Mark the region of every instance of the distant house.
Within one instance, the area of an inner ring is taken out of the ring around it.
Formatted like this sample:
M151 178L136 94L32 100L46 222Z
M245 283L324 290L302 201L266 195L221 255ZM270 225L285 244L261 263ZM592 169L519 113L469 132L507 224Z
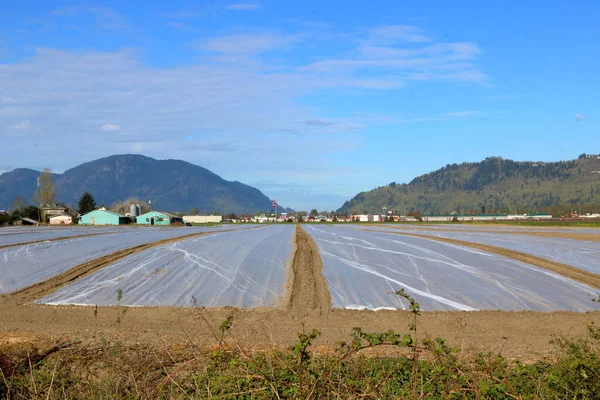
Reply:
M44 204L40 206L42 219L44 222L47 218L55 216L67 214L68 210L66 209L68 208L63 205L58 203L55 203L51 204Z
M151 211L136 217L136 224L153 225L169 225L177 223L185 224L183 217L176 216L165 212Z
M68 215L59 215L51 217L50 216L49 221L50 225L65 225L72 224L72 217Z
M117 213L107 210L104 208L100 208L100 209L92 211L86 214L82 215L80 220L80 224L85 225L120 225L127 224L131 221L129 218Z
M21 218L17 221L17 225L35 225L35 226L39 225L38 221L33 220L29 218Z

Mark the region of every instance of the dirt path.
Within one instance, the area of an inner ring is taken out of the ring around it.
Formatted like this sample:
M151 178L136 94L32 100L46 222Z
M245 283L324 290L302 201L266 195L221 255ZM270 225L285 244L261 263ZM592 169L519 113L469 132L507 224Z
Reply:
M447 238L403 232L385 232L388 233L409 236L458 245L472 248L496 254L521 261L559 274L598 289L600 289L600 275L571 266L546 259L525 253L494 246ZM364 230L363 231L372 232L374 231Z
M531 231L513 230L515 231L500 229L471 229L467 230L455 229L448 224L448 228L436 228L424 226L392 225L388 223L385 227L401 230L416 230L436 232L455 232L467 234L470 233L482 233L503 234L510 235L514 234L523 235L554 238L562 238L585 241L591 241L600 242L600 234L592 233L566 232ZM369 224L367 226L381 227L383 225Z
M300 225L296 225L295 235L294 250L289 275L287 297L284 303L284 307L297 315L306 315L311 312L317 312L320 314L327 311L331 306L331 297L326 280L322 274L323 264L316 244L310 235L306 233Z
M26 242L23 242L5 245L0 245L0 250L12 247L24 246L39 243L50 242L81 238L86 237L102 235L108 234L114 232L104 232L102 233L96 233L86 234L74 236L70 236L54 238L44 239Z

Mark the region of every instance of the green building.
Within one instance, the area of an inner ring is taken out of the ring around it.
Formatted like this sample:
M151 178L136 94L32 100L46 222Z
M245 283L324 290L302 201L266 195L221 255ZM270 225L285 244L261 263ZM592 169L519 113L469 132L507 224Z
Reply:
M81 216L80 220L80 224L85 225L120 225L127 224L131 221L129 218L114 212L107 210L101 207L100 209L92 211L88 213Z
M179 217L168 213L155 211L151 211L136 217L136 224L155 225L170 225L175 223L179 223L184 224L183 217Z

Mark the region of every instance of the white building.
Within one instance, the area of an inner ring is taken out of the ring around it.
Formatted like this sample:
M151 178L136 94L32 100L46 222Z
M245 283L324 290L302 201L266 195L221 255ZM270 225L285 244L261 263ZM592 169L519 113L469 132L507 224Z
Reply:
M72 224L72 217L68 215L57 215L59 216L54 216L49 218L49 224L52 225L67 225Z
M215 216L210 215L212 216L184 216L183 219L185 223L194 223L198 224L207 223L218 223L222 222L222 216L219 215Z

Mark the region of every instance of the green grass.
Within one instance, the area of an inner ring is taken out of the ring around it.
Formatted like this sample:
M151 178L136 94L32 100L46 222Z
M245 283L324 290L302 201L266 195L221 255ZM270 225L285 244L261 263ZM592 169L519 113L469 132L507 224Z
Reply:
M586 338L556 340L556 360L530 363L508 362L501 354L483 353L472 359L463 360L441 339L420 341L419 352L374 357L365 354L366 349L383 346L403 352L407 343L406 336L390 332L381 334L353 333L352 341L331 354L315 354L310 351L319 332L301 333L297 343L286 350L276 350L251 354L231 341L211 350L198 350L191 347L185 351L157 352L142 346L127 347L120 343L104 342L94 346L63 351L31 366L27 354L11 354L13 371L0 379L0 399L185 399L224 398L249 399L286 398L290 399L407 398L537 399L542 398L596 399L600 391L600 331L592 325Z
M32 350L0 356L0 399L194 399L217 398L254 399L346 399L352 398L413 399L536 399L540 398L597 399L600 393L600 330L590 323L587 336L580 338L556 338L556 353L553 361L509 362L499 353L481 353L470 359L459 358L457 349L447 345L443 339L420 339L416 323L420 314L419 304L402 289L394 293L408 300L414 318L406 332L368 332L356 327L349 336L349 341L338 343L335 352L315 353L311 349L321 333L316 330L298 333L298 341L287 349L251 353L237 342L232 334L235 322L230 315L213 332L218 345L200 349L193 342L185 349L159 352L141 345L126 347L121 342L111 343L103 340L99 344L65 350L47 358ZM384 356L368 355L374 350L388 349Z

